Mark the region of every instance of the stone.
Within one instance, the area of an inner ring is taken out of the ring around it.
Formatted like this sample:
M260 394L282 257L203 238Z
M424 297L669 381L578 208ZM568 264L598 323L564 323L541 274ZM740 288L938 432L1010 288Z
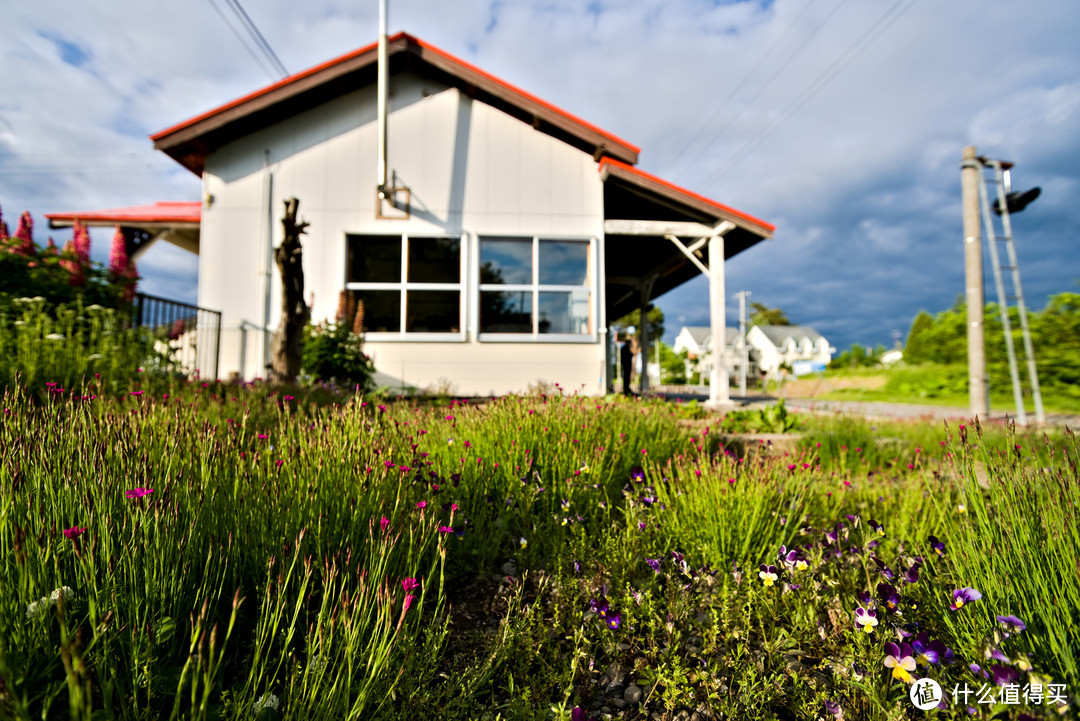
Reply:
M635 684L631 684L624 690L623 697L628 704L636 704L640 702L644 693L641 688Z
M620 698L614 698L611 702L616 708L621 709L626 707L627 703L624 699Z

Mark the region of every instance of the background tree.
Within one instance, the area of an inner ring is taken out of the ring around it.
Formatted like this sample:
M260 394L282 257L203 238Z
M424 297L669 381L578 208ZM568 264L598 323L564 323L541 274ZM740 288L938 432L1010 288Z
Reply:
M652 305L648 311L646 316L649 324L648 328L650 344L651 345L659 341L663 336L665 329L664 323L665 321L662 310L658 306ZM632 326L637 330L637 335L640 336L641 322L640 309L635 309L617 320L614 325L624 328Z
M304 278L300 238L309 224L304 221L297 222L299 200L294 197L285 201L285 214L282 220L284 235L283 242L274 250L275 261L282 279L282 311L280 323L271 340L271 378L277 382L294 382L302 366L303 354L303 332L310 318L310 310L304 299Z
M912 322L903 352L904 363L913 364L929 362L932 349L932 339L934 327L934 318L924 310L920 310Z
M748 328L755 326L786 326L791 324L785 312L779 308L770 308L759 302L751 302L751 308L753 312L748 322Z

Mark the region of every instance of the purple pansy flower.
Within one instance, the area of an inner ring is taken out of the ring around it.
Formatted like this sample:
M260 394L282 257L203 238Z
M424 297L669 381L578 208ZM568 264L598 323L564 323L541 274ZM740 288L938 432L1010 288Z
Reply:
M777 567L773 565L767 565L763 564L759 566L759 576L762 580L764 585L767 587L773 586L778 579Z
M954 611L958 610L968 603L981 599L982 595L979 591L971 587L966 587L953 590L951 594L953 601L949 608Z
M859 629L868 634L872 633L874 629L878 624L877 614L876 611L860 607L856 609L854 614L855 622Z
M940 557L945 557L945 544L933 535L929 535L928 541L932 550Z
M843 710L839 703L828 699L825 699L824 705L827 712L839 720L843 720Z
M885 666L892 669L892 675L895 679L910 683L915 679L910 673L916 669L916 662L912 646L906 643L897 644L892 642L884 644L885 657L883 661Z
M1010 615L1003 616L1001 615L996 616L997 621L1003 625L1007 631L1014 633L1018 633L1026 630L1026 624L1016 616Z
M901 598L895 587L890 584L880 583L877 587L877 593L880 603L880 607L884 608L892 613L897 613Z
M1012 667L998 664L993 664L990 669L994 685L1001 686L1015 684L1020 680L1021 674L1019 670Z

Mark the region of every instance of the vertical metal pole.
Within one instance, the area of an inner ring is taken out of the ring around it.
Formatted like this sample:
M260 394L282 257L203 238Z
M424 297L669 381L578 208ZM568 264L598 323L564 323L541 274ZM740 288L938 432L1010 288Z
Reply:
M741 291L735 294L739 299L739 303L740 323L739 327L740 345L740 371L739 380L740 396L745 397L746 393L748 357L748 350L746 342L746 331L745 327L746 315L746 297L752 294L750 291Z
M378 198L381 200L389 197L388 180L387 141L388 67L387 28L388 0L379 0L379 26L377 68L377 139L378 151L377 180Z
M726 306L724 264L724 239L722 234L713 234L709 241L710 320L713 349L712 353L713 359L710 377L710 392L709 405L714 407L728 404L730 400L728 371L724 363L723 352L725 346L726 324Z
M984 305L978 187L981 180L982 166L976 158L976 147L968 146L963 149L961 168L963 223L965 258L965 280L968 329L969 407L971 415L986 418L989 414L989 404L984 347L983 311Z
M648 351L650 342L648 324L648 317L649 299L653 284L652 279L648 279L641 285L640 298L640 306L639 355L641 360L640 391L643 396L649 389L648 366Z

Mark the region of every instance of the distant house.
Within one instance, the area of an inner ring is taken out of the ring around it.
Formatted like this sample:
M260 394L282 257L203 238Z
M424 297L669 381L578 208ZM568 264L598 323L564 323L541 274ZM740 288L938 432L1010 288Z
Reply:
M747 343L756 352L758 369L770 375L777 375L782 365L790 366L797 361L807 361L828 364L836 351L822 335L809 326L776 326L763 325L752 327L747 334Z
M689 370L694 373L700 373L704 377L708 377L712 370L713 354L711 329L706 326L684 326L676 337L672 348L677 354L686 349L691 365ZM739 374L742 361L743 342L736 328L728 327L725 330L725 340L723 354L723 363L733 378ZM752 376L755 372L754 354L750 353L748 368L748 374Z
M382 384L395 388L446 386L461 395L488 395L522 391L541 382L598 395L612 387L617 349L608 330L609 320L648 306L650 301L700 274L704 257L721 288L724 262L774 234L772 225L638 169L638 147L413 36L401 33L388 38L388 98L378 93L378 47L374 43L253 92L153 135L154 145L203 181L190 245L199 253L198 305L222 311L220 378L265 376L271 335L280 320L280 282L272 251L280 243L283 200L300 198L300 216L311 224L302 240L306 298L313 294L312 319L334 320L342 292L350 294ZM124 222L152 241L161 235L149 225ZM709 311L723 324L723 304Z

